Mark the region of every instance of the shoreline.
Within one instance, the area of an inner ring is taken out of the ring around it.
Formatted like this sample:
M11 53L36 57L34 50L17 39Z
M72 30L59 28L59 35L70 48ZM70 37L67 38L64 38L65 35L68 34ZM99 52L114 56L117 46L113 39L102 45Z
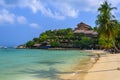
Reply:
M96 54L100 53L98 54L101 54L101 50L92 50L92 53L91 50L82 50L85 52L89 52L89 55L87 55L91 57L90 58L85 60L79 61L79 62L76 66L73 73L68 74L64 74L59 77L63 80L84 80L84 78L87 74L87 71L92 68L99 59L99 56ZM94 52L98 52L96 53ZM82 62L82 63L81 64L81 62Z
M79 63L76 65L74 65L73 71L70 73L60 75L60 79L65 80L78 80L78 77L80 80L84 80L83 79L85 75L86 74L82 71L86 71L87 67L86 68L86 64L87 66L90 60L88 59L82 60L83 63ZM90 65L89 64L89 66L90 66Z
M85 74L84 80L120 80L120 54L106 54L105 56L101 56L99 60L94 64L92 68L88 70L86 76Z
M86 49L74 48L14 48L17 49L37 49L50 50L76 50L89 51L93 51L91 50L95 51L92 49ZM97 50L96 48L95 50Z

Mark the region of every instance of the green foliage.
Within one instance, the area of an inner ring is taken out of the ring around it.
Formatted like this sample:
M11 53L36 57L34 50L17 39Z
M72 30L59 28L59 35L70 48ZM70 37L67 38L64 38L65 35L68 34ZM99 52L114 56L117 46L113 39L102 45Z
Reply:
M96 27L94 27L93 30L97 32L98 28Z
M48 30L44 32L41 34L40 34L39 38L34 38L33 41L30 41L26 43L27 48L28 47L32 47L34 43L35 45L35 43L50 42L48 43L52 46L50 47L62 47L67 48L65 47L70 48L74 47L78 48L82 47L86 48L87 47L88 49L88 46L94 43L92 39L88 37L83 37L85 36L80 34L76 35L74 34L72 28L66 28L68 29L63 29L55 30L51 31L53 30Z
M58 42L52 41L54 42L50 42L50 45L53 47L59 47L60 45L60 43Z
M86 48L93 44L94 42L94 40L89 37L82 37L82 41L81 39L80 43L82 47L86 47Z
M37 38L34 38L33 41L29 41L25 44L28 44L25 46L30 47L34 44L32 43L40 43L45 41L49 41L51 46L55 47L56 46L60 46L59 42L62 40L63 41L66 39L71 39L74 35L73 36L73 32L72 28L66 28L68 29L63 29L55 30L51 31L53 30L48 30L40 34L41 35Z
M113 9L117 9L115 7L111 7L111 4L110 4L106 1L102 4L101 5L98 9L99 13L98 18L96 21L96 23L98 27L99 38L99 42L100 44L104 44L104 46L109 47L109 48L114 46L115 47L114 43L115 41L116 30L117 28L116 29L117 20L115 20L115 16L114 15L113 16L111 12Z
M77 40L76 39L73 43L74 47L81 47L81 42Z
M111 48L113 47L112 42L113 41L107 40L102 34L99 39L99 43L102 49L103 48L108 48L106 49Z
M48 39L48 35L47 34L43 34L40 36L40 40L43 41L47 40Z
M35 42L31 41L28 41L26 44L27 47L32 47L33 46Z
M33 38L33 42L38 43L39 43L39 38Z
M120 48L120 22L118 25L117 34L115 38L115 42L119 50Z
M82 40L75 40L73 43L75 47L85 48L89 48L91 47L89 46L94 44L94 40L92 38L88 37L82 37Z

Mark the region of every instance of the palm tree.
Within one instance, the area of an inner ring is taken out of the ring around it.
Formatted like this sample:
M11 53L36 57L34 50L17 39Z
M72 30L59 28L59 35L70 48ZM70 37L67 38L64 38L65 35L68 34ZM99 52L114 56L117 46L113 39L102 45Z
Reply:
M107 42L109 43L105 45L104 43L104 45L109 47L107 48L111 48L113 46L116 50L118 50L116 46L115 45L115 39L116 31L115 33L117 25L115 24L117 24L117 20L115 20L115 16L113 15L112 15L111 11L118 8L114 7L111 7L111 3L110 5L107 1L104 1L102 5L101 3L101 5L98 9L99 13L98 18L96 21L96 24L98 28L99 38L100 41L102 38L102 41ZM111 46L107 45L110 44Z
M116 40L116 44L118 48L119 50L120 48L120 23L118 23L118 30L117 28L118 32L115 39Z

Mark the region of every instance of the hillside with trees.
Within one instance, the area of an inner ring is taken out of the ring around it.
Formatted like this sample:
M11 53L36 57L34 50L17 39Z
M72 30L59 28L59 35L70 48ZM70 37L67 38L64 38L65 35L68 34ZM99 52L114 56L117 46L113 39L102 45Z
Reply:
M112 11L118 9L115 7L111 7L111 4L106 1L104 1L100 6L98 9L98 13L99 11L97 18L95 22L96 23L96 27L92 28L90 26L83 23L78 24L76 29L75 27L74 31L72 28L71 28L55 30L48 30L42 33L41 33L39 37L27 42L25 45L28 48L41 48L39 47L41 46L49 45L52 48L72 48L89 49L93 48L96 49L113 49L117 52L120 52L120 22L114 17L116 16L112 14ZM42 44L43 44L45 45L41 45ZM40 46L38 47L36 46Z
M48 30L40 34L41 35L37 38L32 39L34 40L29 41L26 43L26 47L31 48L35 48L39 46L34 46L34 44L38 44L47 43L52 47L50 48L82 48L80 49L87 48L91 48L94 43L95 45L94 41L95 43L94 39L91 38L83 35L76 36L74 33L74 30L71 28L66 28L68 29L63 29L55 30L51 31L53 30Z

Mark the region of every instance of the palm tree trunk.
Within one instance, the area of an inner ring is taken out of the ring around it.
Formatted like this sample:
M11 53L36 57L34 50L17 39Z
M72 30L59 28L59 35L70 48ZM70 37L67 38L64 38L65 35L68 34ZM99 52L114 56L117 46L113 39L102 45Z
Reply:
M118 46L118 49L120 49L120 44L116 45Z
M114 40L112 38L112 43L116 51L116 52L120 52L120 51L115 44Z

